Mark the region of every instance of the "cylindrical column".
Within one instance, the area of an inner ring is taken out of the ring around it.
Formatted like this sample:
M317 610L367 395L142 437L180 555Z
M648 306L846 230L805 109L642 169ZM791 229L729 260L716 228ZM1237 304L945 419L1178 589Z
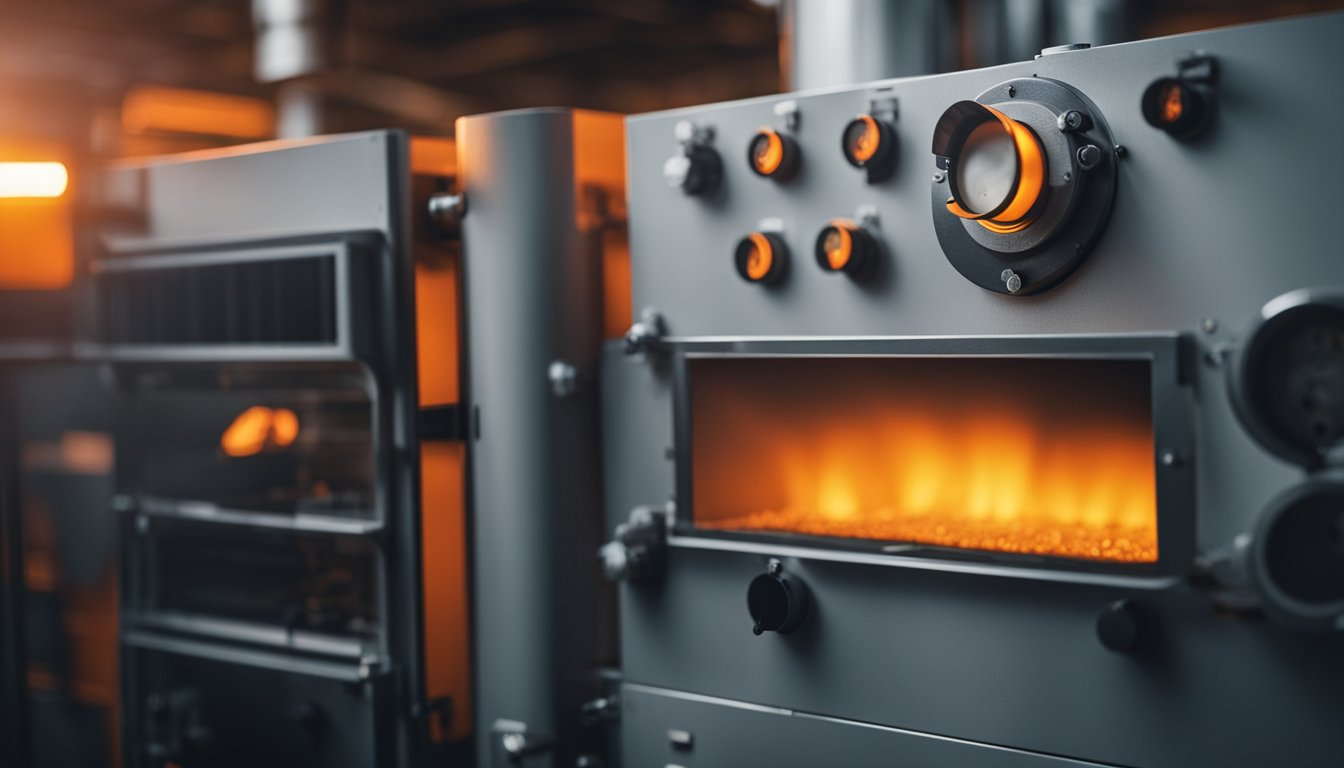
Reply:
M893 77L933 73L939 69L939 43L941 3L931 0L785 0L780 4L782 76L785 90L801 90L854 83Z
M593 583L600 579L594 554L600 542L599 469L595 375L601 339L600 261L579 230L574 151L574 114L565 110L538 110L462 118L457 123L459 178L467 212L462 220L469 438L470 499L472 503L475 678L479 765L572 766L579 706L585 693L578 668L590 663L583 655L595 636ZM549 371L572 365L572 386L556 387Z

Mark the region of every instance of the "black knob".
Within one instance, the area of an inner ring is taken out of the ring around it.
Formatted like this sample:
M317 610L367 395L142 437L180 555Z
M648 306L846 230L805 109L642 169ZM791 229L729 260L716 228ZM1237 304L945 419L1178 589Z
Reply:
M711 148L700 146L687 146L681 154L674 155L665 162L663 170L665 179L668 184L688 195L710 195L718 188L722 174L722 162L718 153Z
M753 620L753 631L756 636L770 630L784 635L795 631L807 616L809 601L806 587L800 579L783 574L781 562L771 559L766 572L754 578L749 586L747 598L749 612Z
M1128 599L1122 599L1111 604L1102 610L1097 619L1096 628L1098 637L1103 646L1113 651L1121 653L1129 653L1139 650L1150 641L1153 629L1154 620L1149 611L1139 603Z

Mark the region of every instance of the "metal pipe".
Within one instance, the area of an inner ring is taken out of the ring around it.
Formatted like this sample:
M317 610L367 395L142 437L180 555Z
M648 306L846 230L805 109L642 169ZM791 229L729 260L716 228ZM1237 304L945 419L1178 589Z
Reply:
M803 90L893 77L933 73L940 69L948 47L939 41L940 33L947 27L946 4L930 0L783 0L779 10L781 27L780 44L784 90Z

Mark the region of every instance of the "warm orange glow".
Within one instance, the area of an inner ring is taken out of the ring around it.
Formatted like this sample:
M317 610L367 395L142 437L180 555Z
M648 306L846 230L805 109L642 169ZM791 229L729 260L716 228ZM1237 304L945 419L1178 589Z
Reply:
M601 232L604 337L616 339L622 337L634 320L630 258L625 205L625 129L623 117L614 114L579 110L574 112L573 124L575 176L585 208L593 198L585 191L602 190ZM586 217L581 209L581 228Z
M64 194L67 188L69 179L67 170L64 164L59 162L0 162L0 198L57 198Z
M422 532L422 556L424 595L425 685L429 698L450 697L452 702L452 719L447 733L441 732L436 723L431 723L431 738L435 741L467 738L472 731L470 627L465 516L465 444L440 441L421 441Z
M1171 123L1179 120L1183 112L1184 104L1182 93L1182 86L1178 83L1173 82L1166 85L1162 95L1162 117L1165 122Z
M1156 562L1158 553L1155 467L1147 366L1143 362L1009 359L849 358L829 359L707 360L692 362L692 514L697 527L717 530L777 532L1120 562Z
M784 148L783 141L777 133L769 129L761 129L753 140L752 149L752 161L757 172L766 176L774 174L782 165L784 158Z
M765 236L758 233L752 233L747 237L753 247L747 258L746 269L749 279L756 281L764 279L770 271L773 264L773 249L770 242Z
M868 115L862 115L857 118L863 125L862 131L858 133L853 142L849 147L851 159L860 164L866 163L875 156L880 146L880 129L874 118Z
M269 444L278 447L288 447L295 442L300 430L299 418L292 410L285 408L274 409L258 405L246 409L236 417L221 436L220 445L225 454L231 457L245 457L260 454Z
M428 698L450 697L453 715L446 733L435 718L428 724L432 742L466 738L472 733L467 566L465 479L465 447L461 442L420 441L421 551L423 594L423 637L425 652L424 682ZM436 258L417 259L415 269L416 321L419 397L421 406L454 404L459 401L458 255L452 252Z
M1030 224L1034 217L1029 216L1040 199L1045 188L1045 156L1039 141L1028 127L988 106L982 107L995 116L1004 130L1013 140L1018 162L1018 178L1012 199L1004 210L991 217L982 216L965 209L953 200L947 200L947 208L955 215L963 218L978 220L980 225L991 231L1002 234L1020 231Z
M35 139L0 139L0 227L0 290L56 290L68 287L74 277L73 188L77 182L67 170L69 159L69 150L57 142Z
M276 446L285 447L292 445L298 436L300 426L297 415L291 410L287 408L276 408L272 414L271 437Z
M845 222L832 221L823 241L823 249L830 268L837 271L843 269L849 262L853 252L853 239Z
M135 134L154 132L195 134L244 139L264 139L273 136L275 122L274 109L266 100L212 92L154 86L135 86L125 97L122 107L122 125L128 133Z

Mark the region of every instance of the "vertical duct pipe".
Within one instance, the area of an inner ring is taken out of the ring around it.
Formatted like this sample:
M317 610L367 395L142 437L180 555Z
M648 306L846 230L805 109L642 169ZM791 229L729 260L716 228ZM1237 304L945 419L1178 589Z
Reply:
M955 62L947 4L936 0L783 0L779 6L782 75L784 90L801 90L849 84L892 77L927 74L946 69Z
M601 262L578 229L581 200L576 189L574 112L549 108L469 117L456 121L459 185L467 206L461 225L466 338L469 468L472 526L473 639L478 765L534 768L575 765L579 707L589 694L576 670L597 629L591 582L599 580L595 555L599 543L600 493L596 375L602 328Z
M341 29L344 16L344 0L253 0L252 11L255 33L254 75L260 83L280 83L277 93L277 134L282 137L302 137L328 132L322 93L305 80L337 66L340 62Z

